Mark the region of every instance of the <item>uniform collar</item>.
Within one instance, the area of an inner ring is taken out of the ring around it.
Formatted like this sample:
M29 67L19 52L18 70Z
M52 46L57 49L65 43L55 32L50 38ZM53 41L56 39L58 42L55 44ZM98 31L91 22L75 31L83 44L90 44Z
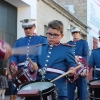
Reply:
M35 34L34 32L32 36L36 36L36 32Z
M75 39L72 41L77 42L81 39L79 39L75 40Z
M60 41L59 43L57 43L53 45L51 45L49 42L49 46L50 46L54 47L52 46L56 46L60 45Z
M36 36L36 33L34 33L30 36L25 36L27 37L31 37Z

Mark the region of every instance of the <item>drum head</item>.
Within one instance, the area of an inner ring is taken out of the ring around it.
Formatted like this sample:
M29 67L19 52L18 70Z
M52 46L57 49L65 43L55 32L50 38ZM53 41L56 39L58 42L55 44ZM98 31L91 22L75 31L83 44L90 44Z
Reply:
M48 81L44 81L36 80L37 81L32 81L25 83L24 84L20 86L20 90L26 90L24 91L29 90L38 90L43 94L45 94L45 92L52 91L54 90L54 84Z
M44 81L36 80L37 81L33 81L25 83L20 87L20 90L17 95L21 97L25 97L25 100L41 100L41 98L44 100L56 100L55 94L56 95L54 91L55 89L55 85L49 81L48 80Z
M38 90L42 91L47 89L53 86L53 84L49 82L35 82L28 84L22 87L21 90Z
M91 87L96 88L100 87L100 79L95 79L90 81L89 82L89 86Z

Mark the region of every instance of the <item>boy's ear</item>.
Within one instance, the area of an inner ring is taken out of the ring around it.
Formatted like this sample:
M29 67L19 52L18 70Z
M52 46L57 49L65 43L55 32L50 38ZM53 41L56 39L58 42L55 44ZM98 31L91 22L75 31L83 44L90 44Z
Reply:
M63 39L64 34L62 32L61 36Z
M36 25L33 27L36 28Z

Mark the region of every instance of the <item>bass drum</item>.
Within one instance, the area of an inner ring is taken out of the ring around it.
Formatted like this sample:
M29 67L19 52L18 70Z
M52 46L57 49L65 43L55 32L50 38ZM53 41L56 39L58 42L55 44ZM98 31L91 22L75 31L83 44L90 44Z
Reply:
M88 86L89 84L89 96L90 100L100 100L100 79L96 79L89 81Z
M58 96L56 90L55 84L52 83L47 80L45 81L35 80L37 81L31 81L24 84L20 86L20 91L18 93L19 98L20 97L24 97L25 99L26 100L57 100Z

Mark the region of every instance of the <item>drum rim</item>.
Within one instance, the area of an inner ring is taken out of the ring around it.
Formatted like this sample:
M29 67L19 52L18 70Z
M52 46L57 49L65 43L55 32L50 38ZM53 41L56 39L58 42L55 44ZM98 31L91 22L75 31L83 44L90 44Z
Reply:
M19 89L20 89L26 85L36 82L49 82L53 84L53 83L49 81L51 80L47 80L47 79L42 81L38 79L39 80L34 80L26 82L22 84L21 84Z
M99 86L97 85L91 85L90 83L97 80L100 80L100 78L96 79L93 79L89 81L88 85L92 88L98 88L100 85Z
M93 79L89 81L89 83L96 80L100 80L100 78L96 78L98 79Z
M45 95L45 94L50 92L54 90L55 86L54 83L50 82L50 80L47 80L47 79L43 81L39 80L31 81L23 83L25 84L20 85L19 90L19 91L25 86L32 83L39 82L49 82L53 84L52 86L42 91L39 92L43 94L41 95Z
M99 99L100 100L100 98L94 97L93 97L89 95L89 98L94 99Z

